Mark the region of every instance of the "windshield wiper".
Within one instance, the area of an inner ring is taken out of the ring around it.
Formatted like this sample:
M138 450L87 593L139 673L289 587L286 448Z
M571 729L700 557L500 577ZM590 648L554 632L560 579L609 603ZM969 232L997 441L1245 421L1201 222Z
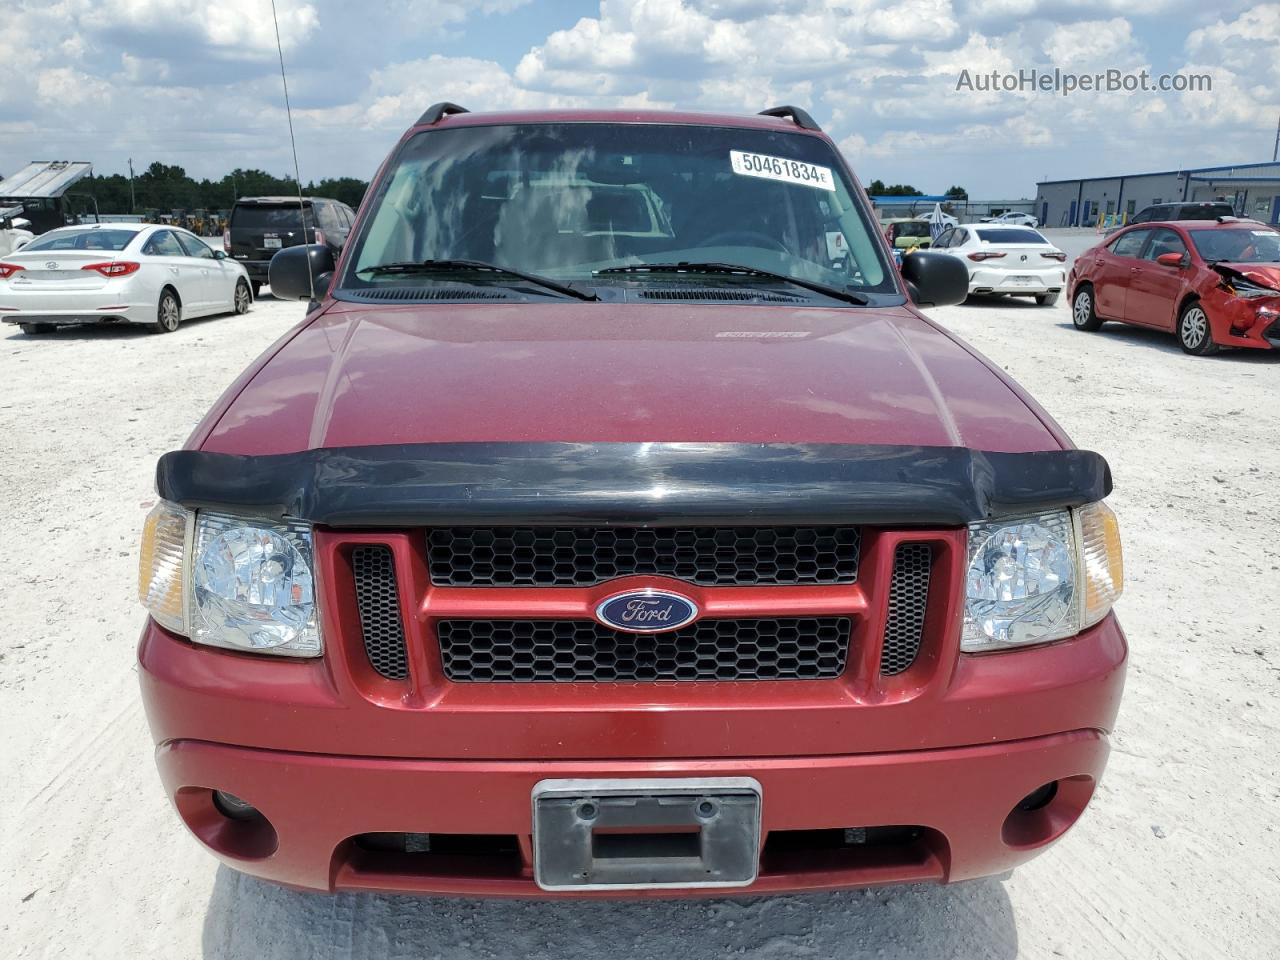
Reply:
M680 273L715 274L765 278L786 282L827 296L860 306L870 304L870 298L853 291L809 280L744 265L719 262L679 262L675 263L644 263L605 268L592 272L597 276L615 274L658 273Z
M393 262L359 269L356 273L378 275L387 274L479 272L513 277L558 293L586 301L596 301L600 299L596 294L578 289L548 278L480 260L464 259L429 259L422 261Z

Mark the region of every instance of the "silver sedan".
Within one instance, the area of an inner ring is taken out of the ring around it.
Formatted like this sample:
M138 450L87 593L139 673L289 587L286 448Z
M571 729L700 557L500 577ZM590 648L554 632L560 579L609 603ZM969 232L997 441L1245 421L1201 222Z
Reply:
M18 325L28 334L47 332L57 327L105 322L143 324L160 333L175 331L183 319L222 313L247 313L254 301L246 269L187 230L171 226L133 223L103 223L59 228L35 238L21 249L0 259L0 320Z

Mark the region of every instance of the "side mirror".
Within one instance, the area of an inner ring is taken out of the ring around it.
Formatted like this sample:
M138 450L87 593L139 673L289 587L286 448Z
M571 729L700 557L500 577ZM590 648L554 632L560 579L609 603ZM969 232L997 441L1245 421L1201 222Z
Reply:
M319 300L325 295L335 267L333 256L328 246L323 244L309 244L283 248L273 256L269 266L268 282L275 297L287 300Z
M901 272L912 300L918 306L944 306L962 303L968 296L969 278L968 271L961 260L946 253L920 251L903 258Z
M213 258L216 260L220 260L227 259L227 254L225 250L218 250L214 249L213 252Z
M1156 262L1164 266L1170 267L1181 268L1184 264L1184 254L1169 252L1157 256Z

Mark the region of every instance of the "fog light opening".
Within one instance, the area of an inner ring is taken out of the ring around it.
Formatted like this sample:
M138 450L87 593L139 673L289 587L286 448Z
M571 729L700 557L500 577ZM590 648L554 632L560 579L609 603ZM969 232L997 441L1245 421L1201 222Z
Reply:
M1045 784L1030 793L1018 803L1017 810L1027 813L1046 807L1051 802L1058 792L1058 781L1055 780Z
M1089 802L1095 787L1095 781L1089 775L1079 775L1046 782L1028 793L1011 808L1002 826L1002 839L1010 847L1024 849L1039 847L1056 840L1074 824Z
M263 859L275 853L279 840L276 830L265 814L251 803L228 791L206 786L185 786L174 793L174 804L186 825L197 838L217 854L232 861Z
M253 805L237 796L228 792L220 790L213 790L212 795L214 807L222 814L229 819L243 821L263 816Z

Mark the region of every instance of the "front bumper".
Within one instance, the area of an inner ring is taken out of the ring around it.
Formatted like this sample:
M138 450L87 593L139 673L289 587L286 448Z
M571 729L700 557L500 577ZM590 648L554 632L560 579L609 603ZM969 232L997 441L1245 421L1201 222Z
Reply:
M962 658L925 684L867 696L839 681L682 684L450 684L421 698L362 683L333 649L323 660L282 662L191 645L148 621L139 650L141 684L165 790L189 828L216 856L237 869L280 883L321 891L368 889L421 893L550 896L535 885L531 869L531 791L539 780L676 777L754 777L763 787L760 877L741 893L769 893L913 881L951 882L1005 871L1029 859L1063 833L1083 811L1102 771L1123 681L1126 643L1114 616L1074 639L1026 651ZM508 837L519 854L498 860L370 851L354 838L385 833ZM823 851L818 856L787 855L789 832L883 827L915 826L914 840L891 847ZM221 816L211 799L216 788L258 806L271 826L246 826ZM1019 799L1055 780L1060 788L1048 807L1012 815Z
M1225 287L1220 286L1211 290L1204 296L1203 301L1214 342L1222 346L1261 349L1280 349L1280 298L1245 299L1229 293Z
M543 891L532 879L531 794L537 782L555 778L603 780L681 776L754 778L761 784L763 852L757 880L733 894L764 894L906 882L951 882L1004 872L1030 859L1064 833L1083 811L1101 774L1109 747L1099 730L1082 730L1037 739L951 749L854 756L653 762L432 761L272 752L191 741L165 742L156 753L162 781L187 826L221 860L236 869L272 881L319 891L361 890L484 896L583 896ZM377 851L362 846L361 835L400 832L449 836L514 837L513 856L468 856ZM782 843L790 831L874 827L913 824L923 828L912 839L889 845L826 850L804 857ZM214 808L209 788L225 789L257 806L270 826L228 820ZM1022 798L1053 780L1058 792L1045 808L1025 813L1014 809ZM627 891L629 895L724 894L723 890Z

